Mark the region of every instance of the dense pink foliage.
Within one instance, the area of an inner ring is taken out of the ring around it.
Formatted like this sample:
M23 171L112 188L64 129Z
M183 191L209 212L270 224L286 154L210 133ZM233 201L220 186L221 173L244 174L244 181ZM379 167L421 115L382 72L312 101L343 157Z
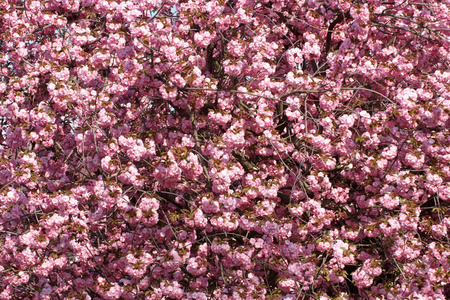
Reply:
M339 299L446 299L450 285L450 129L450 0L411 1L285 0L187 0L4 0L0 2L0 113L2 129L0 140L0 299Z

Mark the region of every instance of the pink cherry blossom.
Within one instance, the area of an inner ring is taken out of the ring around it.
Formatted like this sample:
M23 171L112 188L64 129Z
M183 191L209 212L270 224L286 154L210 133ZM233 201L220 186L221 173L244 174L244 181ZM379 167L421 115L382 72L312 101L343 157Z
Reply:
M335 299L449 299L450 155L450 82L448 37L450 4L445 1L412 2L350 1L196 1L103 1L30 1L0 0L0 299Z

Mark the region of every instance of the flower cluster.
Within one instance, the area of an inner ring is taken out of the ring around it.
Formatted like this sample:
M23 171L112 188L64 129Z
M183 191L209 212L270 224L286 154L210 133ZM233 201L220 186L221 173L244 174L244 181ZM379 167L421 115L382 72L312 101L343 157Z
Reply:
M426 299L450 298L450 242L450 74L449 70L450 6L449 1L348 1L326 0L209 1L91 0L69 1L3 0L0 9L0 299Z

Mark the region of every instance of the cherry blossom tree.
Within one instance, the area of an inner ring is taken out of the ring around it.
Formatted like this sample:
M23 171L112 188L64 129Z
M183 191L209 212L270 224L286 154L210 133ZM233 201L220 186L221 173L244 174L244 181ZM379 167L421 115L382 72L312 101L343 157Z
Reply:
M450 1L272 0L126 0L5 0L0 2L0 162L0 299L447 299L450 293L450 205Z

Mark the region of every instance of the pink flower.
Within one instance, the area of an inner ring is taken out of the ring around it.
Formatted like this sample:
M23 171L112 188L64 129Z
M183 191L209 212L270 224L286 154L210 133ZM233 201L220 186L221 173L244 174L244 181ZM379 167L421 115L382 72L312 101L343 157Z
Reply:
M188 264L186 268L188 272L195 276L199 276L205 273L207 269L206 266L206 264L204 263L202 258L197 256L198 257L191 258L189 259Z
M291 67L295 67L302 63L303 62L303 58L301 49L297 48L290 48L286 53L286 58L288 62Z
M302 48L303 56L304 54L305 59L309 60L316 59L319 57L321 52L318 44L314 42L315 43L306 42Z
M235 199L231 197L226 197L222 195L221 195L219 199L219 201L227 211L232 211L235 209L236 205L236 199Z
M199 161L198 156L192 153L189 153L185 160L183 160L179 163L179 167L180 167L187 178L191 179L195 179L199 177L203 172L203 169Z
M201 209L197 209L194 213L193 218L185 218L185 221L188 226L195 228L203 228L207 226L208 220L204 215Z
M344 242L341 240L337 240L333 246L333 253L334 257L338 263L343 264L350 264L355 261L355 258L353 253L351 253L355 250L353 250L354 246L350 246L349 244Z
M214 239L211 245L211 251L215 253L220 253L218 254L226 255L227 253L230 249L230 247L227 242L224 241L222 242L216 239Z
M222 230L231 231L235 230L238 226L239 224L236 217L234 213L228 212L224 212L222 215L213 217L210 222L217 230Z
M172 73L171 75L171 79L174 84L181 88L183 88L186 84L186 82L179 73Z
M242 149L245 143L245 133L242 122L237 122L231 126L224 135L223 137L223 141L225 145L231 149Z
M387 222L388 223L384 223L380 224L380 229L382 233L386 236L391 236L395 234L401 229L400 222L395 218L389 218Z
M116 283L114 283L112 287L104 294L103 295L104 298L108 300L112 300L119 299L121 296L123 292L123 290L121 286L120 286Z
M231 55L232 55L237 58L238 58L244 55L245 51L245 48L244 43L241 42L243 41L233 40L227 44L227 49Z
M339 120L341 123L341 125L347 128L352 127L354 124L356 117L353 115L344 115L340 117Z
M351 17L363 24L369 22L370 18L370 12L369 8L367 4L365 4L357 8L353 7L350 10Z
M109 127L114 125L117 119L110 114L109 115L105 109L101 109L98 115L99 119L98 121L100 126L103 128Z
M264 233L271 236L276 236L278 233L279 229L279 225L273 222L267 221L266 221L262 228Z
M117 166L112 163L111 158L110 156L105 156L101 161L101 166L103 170L109 173L113 173L117 170Z
M397 154L397 146L393 145L389 146L389 147L384 149L382 153L382 156L389 160L391 160L395 158Z
M411 166L416 169L418 169L422 168L425 158L424 154L416 153L407 153L404 160L406 164Z
M163 282L160 283L160 286L162 294L168 297L176 299L181 299L184 295L185 294L182 288L179 283L175 281L172 281L167 283Z
M214 38L214 35L207 31L205 31L201 32L195 33L194 38L195 43L200 47L207 47L211 42Z
M294 279L286 278L279 281L278 282L278 287L285 293L293 292L297 285ZM294 299L293 297L292 299Z
M219 211L219 202L217 201L213 201L205 197L203 197L201 201L202 205L202 210L206 213L215 213Z
M141 187L143 184L143 179L140 178L140 174L135 165L130 163L127 167L118 177L119 180L123 183L132 185L136 187Z
M176 186L177 182L181 180L181 169L175 161L175 158L172 152L169 152L165 158L161 162L157 167L154 172L155 179L159 181L163 186L172 187Z
M373 282L373 278L366 273L362 268L358 268L354 273L353 271L352 277L355 282L356 286L360 288L363 288L371 286Z
M187 295L187 299L198 300L206 300L208 299L206 295L204 294L206 293L200 292L194 292L192 293L188 293Z
M239 76L245 69L248 66L246 62L244 61L239 60L237 61L225 60L223 64L224 70L226 74L233 76Z
M379 201L382 206L386 208L391 210L395 208L399 205L399 197L397 196L392 196L389 194L385 194L385 195L379 198Z
M233 116L220 113L221 112L216 113L212 111L211 110L208 114L208 119L213 122L219 125L225 125L232 120L232 117Z

